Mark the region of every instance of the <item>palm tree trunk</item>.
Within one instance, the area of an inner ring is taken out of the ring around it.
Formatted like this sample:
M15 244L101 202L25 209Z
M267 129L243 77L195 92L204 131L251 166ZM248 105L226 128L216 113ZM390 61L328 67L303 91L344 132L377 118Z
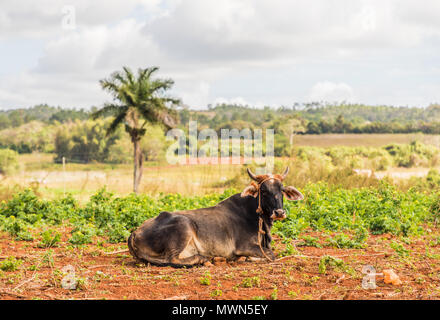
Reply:
M140 139L136 138L133 139L134 149L134 170L133 191L136 193L140 192L139 191L139 185L141 180L143 169L143 157L140 145Z

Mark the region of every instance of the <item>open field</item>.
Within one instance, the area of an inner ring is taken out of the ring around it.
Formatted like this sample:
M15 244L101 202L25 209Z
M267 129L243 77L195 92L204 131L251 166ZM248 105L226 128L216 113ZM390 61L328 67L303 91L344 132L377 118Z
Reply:
M0 298L5 299L436 299L440 298L440 275L438 265L440 258L440 230L438 226L439 198L428 193L400 192L390 185L373 188L351 189L331 188L323 184L312 184L301 190L305 196L305 201L284 203L289 218L275 223L272 229L274 239L272 246L278 261L243 262L214 259L213 265L184 268L159 267L138 263L128 254L125 242L130 231L146 219L155 216L160 212L210 206L233 194L235 190L198 197L185 197L172 194L154 198L144 195L119 198L102 191L95 194L87 204L81 205L69 197L53 201L43 200L29 192L23 192L1 205L0 260ZM400 277L401 284L386 284L382 275L377 275L377 289L362 288L362 268L367 265L373 266L378 274L390 268ZM77 286L74 290L62 285L74 274Z
M430 135L419 133L413 134L330 134L308 135L296 135L294 138L294 144L300 146L313 146L320 147L343 146L361 146L374 147L383 146L392 143L406 144L412 141L419 141L425 144L432 145L440 147L440 135Z
M0 179L0 186L6 187L12 190L15 185L23 187L35 186L43 197L52 199L70 193L77 199L85 201L97 190L103 188L120 195L128 195L132 189L133 169L131 164L116 164L92 163L84 164L67 162L65 168L61 164L53 163L53 154L47 154L36 153L19 155L21 170L17 173ZM220 192L231 186L240 187L248 181L242 164L210 164L172 165L162 162L146 162L144 167L140 190L144 194L156 195L160 193L179 193L185 195L201 195L216 192ZM327 180L325 175L314 175L318 172L328 170L320 165L316 169L308 169L308 165L299 160L295 161L286 157L276 159L279 168L290 165L293 175L299 173L296 168L300 168L303 172L300 176L301 181L293 180L293 184L303 186L313 178L315 182L320 179ZM427 167L391 167L384 170L374 172L374 176L380 179L387 177L395 179L407 179L411 177L425 177L431 168L440 169L439 164L435 166ZM374 170L369 169L360 171L365 175L371 175ZM311 170L310 175L306 173Z
M0 263L7 256L14 256L24 262L14 271L1 271L0 276L0 299L302 299L440 299L440 275L439 270L440 248L440 229L434 229L426 236L408 239L408 244L403 244L403 250L394 250L391 246L397 239L389 234L369 237L367 249L335 249L300 246L301 241L296 241L297 249L294 256L280 259L274 262L215 262L213 266L184 269L138 265L127 253L107 254L126 247L123 245L90 245L75 249L67 247L64 241L60 248L42 249L37 247L37 242L12 241L10 237L4 233L0 235ZM379 274L385 269L393 269L402 281L402 285L385 284L382 276L377 276L377 289L362 289L362 269L363 265L372 265ZM73 266L76 278L80 281L76 290L63 289L61 283L66 274L61 270L68 265ZM325 272L319 267L324 255L330 255L343 261L342 265L334 267L327 265ZM284 246L279 239L274 239L275 253L282 254ZM305 233L319 238L318 233Z
M214 260L213 265L179 269L139 264L126 252L126 237L147 218L155 217L159 212L206 207L214 204L244 187L249 181L242 165L172 165L156 162L145 163L140 197L132 194L132 164L126 164L79 163L55 164L51 154L20 155L21 172L2 179L2 187L33 186L36 194L26 191L16 195L12 193L0 200L0 299L302 299L440 299L440 229L438 225L438 198L429 184L418 191L399 188L391 183L367 176L374 173L375 177L407 180L411 177L425 177L434 166L392 167L377 172L365 170L358 175L344 172L344 165L330 164L337 173L331 174L313 160L303 164L294 164L290 158L276 158L278 168L291 165L289 184L297 185L306 198L300 202L284 202L289 218L274 225L272 246L277 257L276 261L246 262ZM373 266L377 273L377 289L362 289L362 268L367 265ZM403 282L399 285L387 284L381 274L385 269L393 269ZM74 270L77 287L73 290L62 288L68 273L66 266ZM333 134L332 143L350 144L351 138L367 145L373 141L352 137L345 139ZM315 136L301 136L312 146ZM338 187L338 175L349 181ZM391 135L395 138L410 139L407 135ZM397 142L388 136L385 143ZM294 171L302 169L300 176ZM435 186L437 182L429 180Z
M84 170L69 170L65 172L53 170L48 171L40 170L22 173L19 177L5 179L4 184L29 186L38 181L38 190L45 197L52 199L67 193L71 194L76 198L84 201L97 190L103 188L120 195L128 195L132 189L132 168L119 168L103 170L88 170L84 167ZM238 175L244 176L243 167L239 165L198 165L196 166L169 166L145 168L140 188L141 192L149 194L170 193L178 193L186 195L204 194L214 192L222 192L226 187L216 186ZM411 177L425 177L431 168L391 168L384 171L374 173L375 177L381 179L388 177L395 179L407 179ZM368 175L374 174L368 169L362 173Z
M21 162L25 168L18 174L4 179L2 183L9 186L16 185L27 186L37 182L40 191L45 197L52 198L68 193L70 193L79 199L86 199L97 190L104 187L108 190L121 195L126 195L132 191L133 170L132 165L84 164L67 163L64 171L62 165L52 163L53 155L41 154L20 156ZM187 195L196 194L204 194L215 191L221 191L225 188L213 188L212 183L224 181L243 171L242 165L196 165L186 166L148 163L144 168L140 189L142 193L154 194L163 193L179 193Z

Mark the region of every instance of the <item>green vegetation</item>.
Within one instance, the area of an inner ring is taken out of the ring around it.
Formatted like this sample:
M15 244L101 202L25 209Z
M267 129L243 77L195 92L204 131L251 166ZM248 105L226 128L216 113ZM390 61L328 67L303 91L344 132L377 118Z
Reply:
M41 152L53 152L56 148L56 162L63 156L74 161L90 162L95 161L117 163L125 163L133 161L133 152L128 152L128 146L133 145L133 139L141 141L143 136L151 137L150 126L155 123L170 126L177 126L187 132L189 120L197 121L199 130L210 128L216 130L220 136L220 129L273 129L275 133L275 156L290 156L296 140L301 140L301 135L306 134L312 135L333 133L338 134L350 133L359 134L423 133L431 135L440 133L440 105L432 105L427 108L416 108L381 106L349 105L323 105L315 103L303 105L295 104L292 108L282 107L276 109L268 108L258 109L247 106L227 105L218 105L205 111L194 111L183 108L177 110L165 108L167 104L179 102L162 94L173 84L171 80L149 79L148 72L154 73L153 69L144 69L144 79L136 78L130 70L126 69L101 82L103 88L112 93L121 104L105 104L101 110L93 108L89 111L70 109L64 109L41 105L26 109L0 111L0 148L9 148L20 153ZM163 152L165 146L163 129L161 127L153 139L147 139L138 146L145 159L150 160ZM107 117L104 133L101 127L103 123L94 124L88 120L92 116ZM130 137L125 137L123 130L116 130L118 125L130 118L134 121L125 122ZM409 166L418 159L401 158L400 166ZM386 167L389 163L384 157L376 167ZM128 113L128 109L137 111ZM120 157L121 149L125 153Z
M62 123L77 120L86 120L89 116L89 112L82 109L79 110L75 109L69 109L58 107L53 107L46 104L38 105L29 108L23 108L7 110L0 110L0 130L17 127L34 121L38 121L47 124L51 124ZM96 110L93 107L92 110Z
M342 260L328 255L324 255L320 260L318 268L320 274L326 274L328 268L331 267L341 271L344 271L345 267L346 267L343 260Z
M14 151L9 149L0 149L0 174L7 175L8 175L12 174L18 170L19 166L18 160L18 156L17 152Z
M19 266L23 263L23 260L19 259L16 259L16 258L12 256L0 262L0 270L5 271L13 271L17 270Z
M209 286L211 283L212 276L211 275L209 272L210 271L206 271L203 276L203 277L200 278L200 284L203 285Z
M410 190L406 192L399 191L393 186L383 182L376 188L355 188L350 190L321 183L307 185L302 191L306 198L300 202L286 202L285 207L288 213L288 219L274 223L273 232L286 239L296 239L306 229L338 233L327 241L327 245L343 248L364 248L369 232L373 234L391 233L402 236L424 234L423 225L433 223L439 218L437 208L440 201L438 196ZM103 189L91 197L88 203L81 207L71 196L54 200L42 200L32 190L27 189L18 193L10 200L0 204L0 228L17 239L32 240L38 229L66 225L72 227L69 242L75 246L95 242L95 236L103 237L112 243L124 242L131 231L138 227L145 220L155 216L162 211L171 211L211 206L234 194L237 190L230 189L221 194L214 194L197 197L184 197L178 194L162 195L156 198L145 195L131 194L125 197L117 197ZM37 237L42 237L42 245L53 246L59 242L59 237L52 231L45 231ZM356 219L352 218L356 211Z
M0 148L8 148L16 151L19 153L44 152L46 153L54 151L54 145L56 129L58 123L52 124L48 124L38 121L32 121L17 127L11 128L0 131Z
M87 163L93 161L104 162L108 161L110 148L121 138L121 131L106 138L106 128L109 122L110 121L90 121L70 123L60 126L59 127L55 135L55 155L54 162L61 163L63 156L71 162Z
M428 167L438 165L440 160L440 149L433 146L424 145L423 143L414 141L409 144L390 144L383 147L347 147L341 146L325 148L313 147L296 147L292 148L291 157L297 161L306 162L318 162L323 166L332 167L365 168L375 170L385 170L391 167L410 167L421 166Z
M180 115L181 122L186 124L188 120L197 120L201 125L215 129L226 128L230 125L237 128L244 127L253 128L262 126L275 129L275 132L288 137L292 133L304 134L343 133L406 133L421 132L429 134L440 134L440 122L435 120L440 118L440 106L435 104L425 108L416 108L385 106L371 106L355 104L341 104L335 105L329 104L312 103L304 105L295 104L291 107L281 107L277 109L266 108L258 109L247 106L228 105L224 104L210 107L208 111L199 111L181 110ZM284 125L289 122L291 128L287 130Z
M51 230L49 229L42 232L41 233L41 240L39 244L38 243L38 247L44 248L48 248L52 247L57 246L60 241L61 237L61 234L55 230Z
M252 277L248 277L244 278L241 284L242 287L247 288L260 287L261 283L261 281L260 277L256 276Z

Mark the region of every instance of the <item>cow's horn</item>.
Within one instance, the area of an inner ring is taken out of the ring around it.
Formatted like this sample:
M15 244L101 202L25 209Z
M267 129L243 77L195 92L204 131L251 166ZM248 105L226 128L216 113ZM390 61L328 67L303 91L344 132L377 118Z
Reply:
M257 178L255 174L251 172L251 171L248 167L247 170L248 174L252 180L257 181Z
M283 174L282 175L283 181L285 179L289 171L289 167L286 167L286 168Z

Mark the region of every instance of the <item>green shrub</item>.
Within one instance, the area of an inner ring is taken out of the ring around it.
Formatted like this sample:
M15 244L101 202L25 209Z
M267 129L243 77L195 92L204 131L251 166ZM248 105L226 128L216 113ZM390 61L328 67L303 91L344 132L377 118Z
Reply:
M55 150L56 156L53 160L59 164L64 156L72 162L88 163L93 161L104 162L108 161L110 148L113 145L121 138L122 134L121 128L119 129L113 134L109 136L106 135L106 130L110 122L110 119L100 120L77 121L73 123L68 123L61 126L59 128L55 135Z
M87 225L83 225L73 229L71 233L72 235L68 241L72 244L75 245L82 245L92 243L92 238L96 233L96 232L93 226Z
M0 270L5 271L16 271L18 268L23 262L21 259L16 259L16 258L12 256L0 262Z
M320 259L318 267L319 273L324 274L326 274L327 270L328 267L332 267L337 269L340 270L344 270L345 265L343 260L327 255L325 255Z
M376 234L390 233L404 236L422 234L424 230L423 225L433 223L439 219L440 201L438 195L418 192L410 188L407 192L398 191L395 187L382 180L377 188L369 187L348 189L323 183L308 184L300 190L306 198L299 202L285 201L284 206L288 215L284 221L275 221L272 231L288 243L290 239L296 239L307 229L332 233L336 235L327 241L327 245L342 248L360 248L365 245L369 233ZM221 194L212 194L203 196L185 197L179 194L161 195L155 198L145 195L130 194L124 197L116 197L104 189L100 190L82 207L70 195L56 200L41 200L30 188L17 193L8 201L0 203L0 229L7 232L18 240L33 240L32 232L34 228L47 229L51 226L56 226L62 223L72 228L69 243L76 245L91 243L94 236L100 236L112 243L125 242L130 233L148 219L156 216L163 211L187 210L212 206L234 194L237 190L229 189ZM56 234L46 230L41 236L41 245L49 245L58 238ZM304 235L305 244L319 246L318 240ZM434 171L431 175L432 180L436 179L437 175Z
M128 237L129 237L130 233L124 225L118 223L114 224L113 224L108 233L108 241L111 243L118 243L127 241Z
M49 229L40 233L41 239L40 243L36 246L43 248L48 248L52 247L57 246L60 241L61 237L60 233L54 230Z
M0 149L0 174L6 175L10 175L16 172L19 168L18 157L18 153L15 151L8 149Z
M31 225L20 219L17 219L13 216L7 218L3 218L3 222L0 229L7 232L12 236L17 240L30 241L34 240L32 235L29 231L32 227Z

